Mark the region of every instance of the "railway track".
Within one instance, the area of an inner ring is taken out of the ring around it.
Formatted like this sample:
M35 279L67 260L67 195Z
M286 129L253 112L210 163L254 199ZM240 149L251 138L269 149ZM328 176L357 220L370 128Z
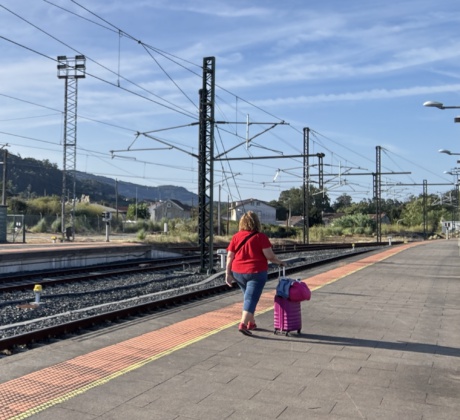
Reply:
M38 283L45 286L88 280L95 280L109 276L113 276L133 273L152 272L172 270L187 266L188 267L198 267L200 260L198 247L173 247L167 249L183 254L179 256L161 259L141 259L87 267L71 268L48 271L16 273L9 275L3 275L0 279L0 292L12 292L12 291L33 289L34 285ZM307 244L279 245L273 248L277 254L282 255L293 253L312 252L329 250L356 249L375 247L379 247L386 244L376 243L336 244ZM215 253L214 260L216 264L219 260L219 256Z
M7 354L19 348L27 348L35 343L40 342L93 328L112 322L116 322L134 316L138 316L165 308L179 305L195 300L233 291L234 289L225 285L223 271L208 278L203 277L202 281L198 284L158 293L151 299L132 299L122 304L118 302L104 305L104 311L95 314L91 312L79 311L78 319L64 320L54 316L52 326L47 321L46 326L29 331L5 337L0 340L0 350ZM286 270L286 275L292 275L310 268L369 252L377 248L375 246L363 247L358 247L352 251L348 245L348 250L334 256L307 262L303 258L293 257ZM269 273L269 279L274 279L278 277L278 269L272 269ZM0 332L7 330L10 325L0 327ZM28 327L34 322L30 321ZM115 306L114 310L111 306Z
M27 276L20 275L3 278L0 284L0 292L8 292L32 289L34 285L38 283L44 286L49 286L82 281L95 280L112 276L117 276L126 274L156 272L172 270L180 268L198 266L200 259L195 256L183 256L185 257L157 260L145 260L135 263L120 263L110 264L88 268L61 270L57 271L36 273L32 275L27 274Z

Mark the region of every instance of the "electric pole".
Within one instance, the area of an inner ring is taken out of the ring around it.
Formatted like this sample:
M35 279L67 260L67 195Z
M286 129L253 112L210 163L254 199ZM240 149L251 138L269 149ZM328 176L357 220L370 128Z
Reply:
M68 58L65 56L58 56L57 74L59 79L65 79L65 96L63 150L63 165L61 207L61 222L62 240L75 240L75 231L76 179L75 175L76 167L77 123L77 107L78 79L85 78L86 62L86 57L82 55L78 55L73 58ZM67 175L69 172L72 183L68 189ZM66 199L68 191L70 196ZM66 207L70 207L68 211Z

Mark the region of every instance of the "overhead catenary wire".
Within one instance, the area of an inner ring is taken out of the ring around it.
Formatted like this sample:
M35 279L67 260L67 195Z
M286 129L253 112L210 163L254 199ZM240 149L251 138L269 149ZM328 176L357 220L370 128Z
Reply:
M155 97L165 102L165 104L159 102L123 87L95 75L88 71L85 72L86 75L97 79L113 86L129 92L150 101L174 111L193 118L197 118L195 116L171 103L171 102L159 96L136 83L122 76L117 74L117 72L100 63L89 56L80 51L41 28L3 5L0 4L0 7L4 9L26 23L49 37L80 55L84 55L86 59L92 62L120 78ZM38 51L16 42L3 36L0 36L3 39L16 45L29 50L37 54L57 62L56 59Z
M42 30L35 25L28 21L24 19L23 18L24 21L33 26L37 29L50 36L54 39L59 41L57 38L49 34L45 31ZM91 76L96 78L103 82L111 84L115 86L115 84L103 79L88 72L87 71L88 76ZM133 92L128 90L131 93L135 93L133 94L139 95L137 92ZM62 43L70 48L71 48L71 47L61 41L60 42ZM21 17L13 12L12 13L14 14L20 18L22 18ZM45 55L47 58L52 59L52 58ZM75 51L79 52L78 51L72 48ZM107 67L103 66L103 67L107 69ZM150 100L152 100L149 98L145 98ZM159 104L163 106L165 105L163 104ZM11 12L8 8L7 10ZM128 89L122 88L123 89L127 90ZM144 96L140 95L141 96L143 97ZM155 101L154 101L154 102L158 103Z
M109 23L109 22L97 15L96 15L88 9L82 6L79 3L75 2L74 3L78 5L90 13L96 16L103 21L114 28L113 30L114 30L118 31L119 35L121 33L126 36L135 40L135 38L113 25ZM33 26L54 39L60 41L55 37L54 37L47 32L42 30L28 21L24 19L27 23L32 24ZM92 76L97 78L98 77L89 73L87 75ZM100 78L98 79L100 80L109 83L111 82L109 82ZM53 5L55 5L54 4L48 1L46 2ZM70 48L72 47L68 46L66 43L62 43ZM74 13L73 14L80 17L81 16ZM136 41L140 43L141 43L141 41L137 40ZM245 101L246 103L250 103L249 101ZM62 9L67 11L67 9L60 8ZM21 17L19 15L15 14L16 16ZM104 26L102 27L106 28L108 27ZM262 108L256 107L260 109ZM76 51L75 49L72 50ZM102 66L105 68L107 67ZM147 44L142 44L145 45ZM133 93L135 92L130 92Z
M80 7L92 15L96 17L104 22L113 28L113 29L122 33L127 37L140 44L146 48L151 48L158 52L159 50L145 43L133 36L124 31L115 25L114 25L99 15L90 10L74 0L71 0L72 2ZM239 97L239 99L252 107L259 110L268 115L280 121L284 120L276 116L249 101ZM238 96L216 83L216 87L218 87L223 91L228 93L236 98ZM194 74L201 78L201 74L195 73ZM196 66L200 68L202 66ZM194 63L188 62L190 64Z
M83 16L74 13L66 10L67 12L72 13L79 18L86 19L88 22L99 25L104 29L110 30L116 34L119 38L122 37L130 38L129 34L127 34L118 28L111 25L110 22L106 21L106 25L100 25L99 23L92 20L89 20ZM249 104L254 105L249 101L239 98L239 96L233 94L229 91L222 88L225 92L235 96L235 100L236 104L234 107L237 115L238 115L238 107L240 102ZM133 37L132 39L141 44L143 48L153 49L151 51L160 51L142 42L140 42ZM346 149L362 157L364 157L355 152L357 151L350 149ZM264 113L265 111L261 107L255 107ZM51 1L43 0L47 3L52 4L57 7L59 7L50 2ZM196 117L192 112L189 117L196 118ZM80 6L79 2L73 1L72 2L77 5ZM120 74L119 68L118 71L112 72L115 74ZM331 138L327 138L328 142L329 141L335 142ZM341 157L334 152L331 151L330 156L333 152L337 157ZM343 146L343 144L336 142L337 145ZM197 75L201 77L201 75L197 73L193 73ZM270 113L267 115L272 115L275 119L276 117ZM292 142L288 145L292 148ZM257 167L264 167L258 164ZM112 86L117 86L114 82ZM136 132L138 130L132 130L132 132ZM133 93L128 89L127 92ZM270 135L274 135L274 133L270 133ZM91 12L87 9L84 9L89 12ZM296 130L293 126L292 129ZM106 124L110 126L110 123ZM236 124L235 127L239 127ZM230 130L228 134L231 134ZM285 141L282 138L281 141ZM165 52L165 57L167 54ZM112 125L115 127L117 125ZM64 10L63 8L60 9ZM137 94L138 92L134 93ZM371 161L370 159L367 160ZM199 68L199 66L196 67ZM266 166L269 167L269 165Z

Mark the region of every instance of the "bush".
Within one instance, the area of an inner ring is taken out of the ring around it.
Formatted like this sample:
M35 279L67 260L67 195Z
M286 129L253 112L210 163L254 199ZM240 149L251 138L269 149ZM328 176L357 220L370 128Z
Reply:
M322 242L324 240L325 236L325 232L326 232L325 228L324 228L320 226L315 226L309 229L309 236L311 240L314 240L318 242Z
M343 229L339 226L330 226L326 228L326 232L327 236L341 236L343 233Z
M364 234L369 236L373 234L373 228L371 227L365 227L364 230Z
M296 228L283 226L267 225L263 225L262 227L262 231L268 236L272 238L285 238L296 237L297 231L296 233Z
M342 230L342 235L347 235L352 236L353 234L354 228L350 227L346 228Z
M141 240L141 241L145 240L145 239L147 235L145 229L140 229L137 233L137 239Z
M43 217L37 224L30 228L30 231L34 233L44 233L48 231L48 226L45 219Z
M61 220L59 219L55 219L53 223L52 221L51 227L51 231L56 233L60 233L62 231L61 228Z

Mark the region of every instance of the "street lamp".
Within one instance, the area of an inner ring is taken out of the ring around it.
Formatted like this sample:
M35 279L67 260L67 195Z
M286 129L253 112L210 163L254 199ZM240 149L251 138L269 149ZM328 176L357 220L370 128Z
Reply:
M440 153L444 153L450 155L460 155L460 153L454 153L449 150L445 149L439 149L438 152Z
M423 106L430 107L434 107L442 110L447 109L460 109L460 106L445 106L443 103L435 101L428 101L423 103ZM456 123L460 123L460 116L458 116L454 118L454 122Z
M458 177L460 173L460 168L455 168L454 170L450 171L445 171L442 173L446 174L453 175Z
M459 109L460 107L460 106L444 106L444 104L440 102L434 101L428 101L423 103L423 106L430 107L434 107L442 110L447 109Z
M454 168L450 171L444 171L444 174L448 174L454 176L455 178L455 192L457 197L456 210L456 217L455 217L457 220L454 220L454 207L453 202L452 205L452 228L453 232L457 230L457 223L460 208L460 186L459 182L460 168Z

